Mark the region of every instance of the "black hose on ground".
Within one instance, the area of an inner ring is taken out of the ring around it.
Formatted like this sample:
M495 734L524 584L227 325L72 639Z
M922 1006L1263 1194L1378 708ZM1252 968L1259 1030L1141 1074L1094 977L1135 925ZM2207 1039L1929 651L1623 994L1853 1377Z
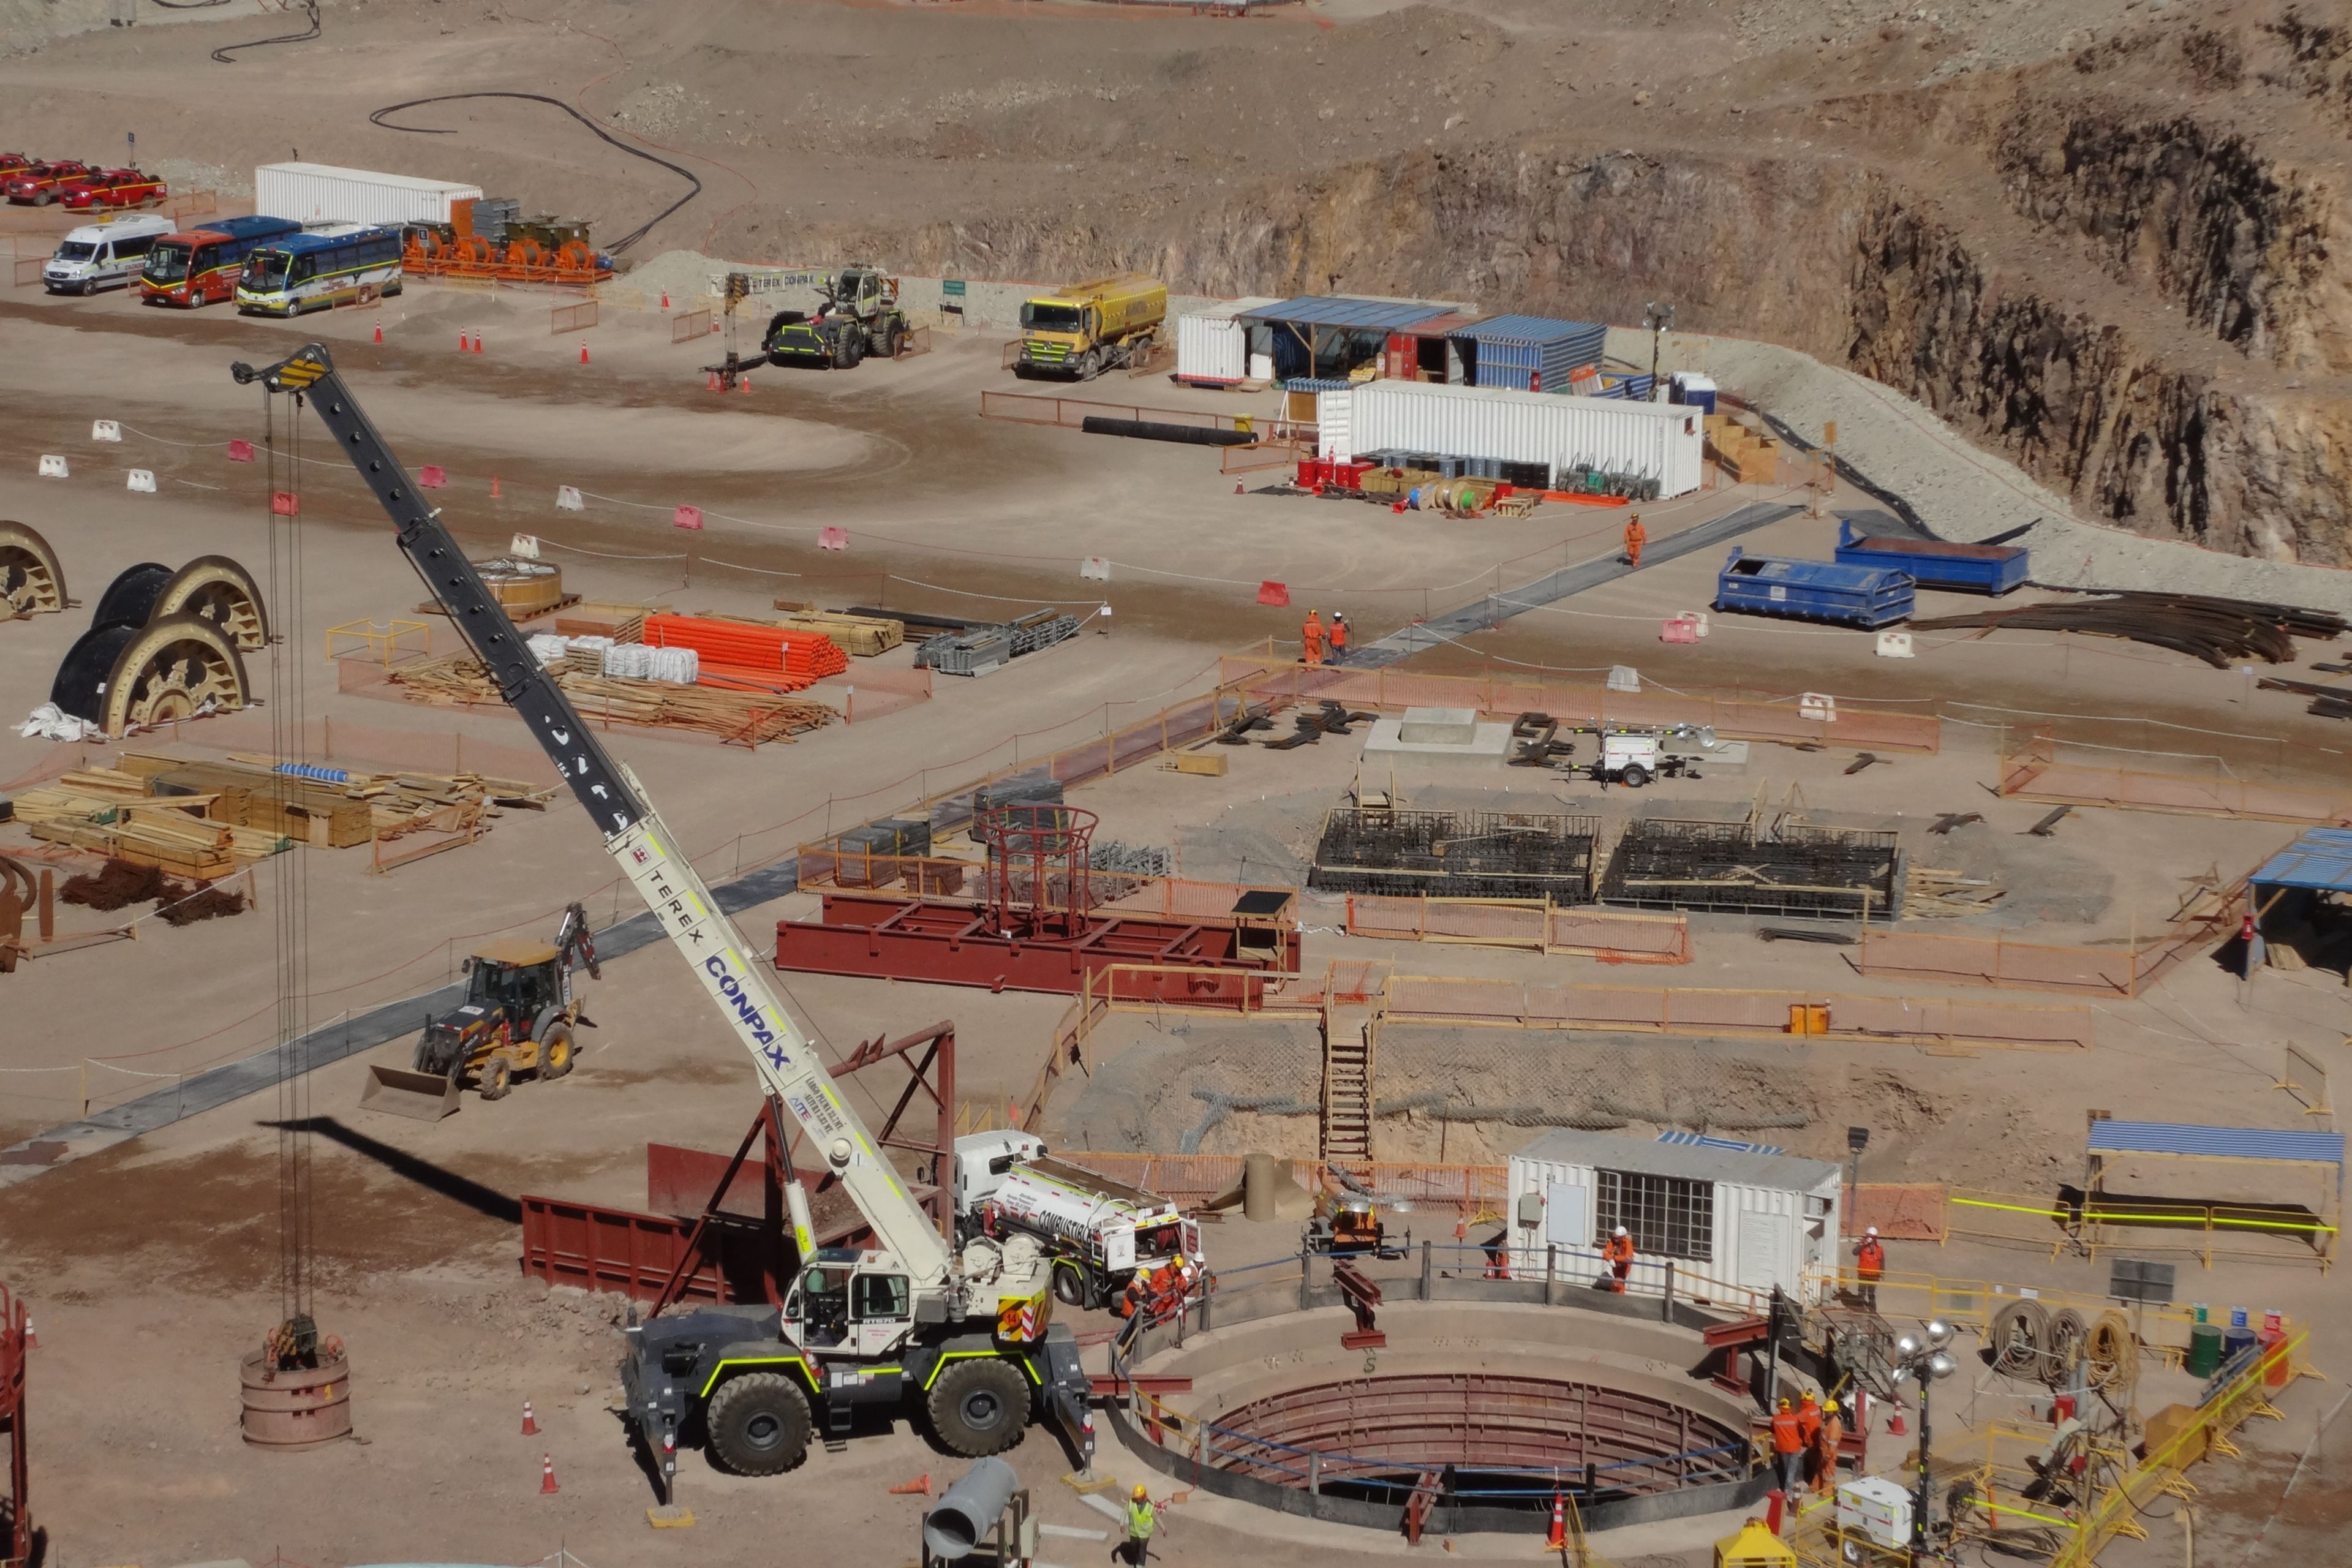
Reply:
M237 51L270 45L306 41L319 37L322 31L318 0L307 0L306 8L309 24L307 31L218 47L211 51L211 58L219 63L233 64L239 63L230 57ZM200 5L172 8L203 8Z
M1087 416L1082 422L1082 432L1185 444L1221 447L1251 445L1258 438L1249 432L1218 430L1160 422Z
M622 152L654 163L687 180L691 187L687 194L639 227L604 247L609 253L616 255L643 238L656 226L683 207L702 192L702 181L689 170L622 141L570 103L548 95L509 90L485 90L438 95L404 101L378 109L369 115L371 122L389 130L422 134L457 134L453 130L391 124L385 117L407 109L439 102L478 99L509 99L550 104L562 110L592 131L596 136Z

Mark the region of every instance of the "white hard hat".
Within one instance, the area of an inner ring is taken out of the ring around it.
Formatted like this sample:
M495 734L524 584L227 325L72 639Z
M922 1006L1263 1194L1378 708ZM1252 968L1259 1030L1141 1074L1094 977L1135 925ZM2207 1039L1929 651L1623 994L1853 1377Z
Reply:
M1613 1230L1612 1234L1617 1237L1625 1237L1628 1233L1624 1226L1619 1226Z
M1875 1226L1866 1227L1865 1235L1869 1237L1875 1237L1880 1234Z

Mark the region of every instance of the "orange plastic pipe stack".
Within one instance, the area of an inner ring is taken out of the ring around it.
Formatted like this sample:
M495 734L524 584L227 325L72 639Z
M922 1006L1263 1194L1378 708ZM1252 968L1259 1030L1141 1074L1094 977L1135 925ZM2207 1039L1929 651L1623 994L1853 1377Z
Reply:
M643 637L649 646L690 648L698 654L699 684L721 689L797 691L825 677L846 671L848 656L824 635L738 622L682 616L656 615L646 617Z

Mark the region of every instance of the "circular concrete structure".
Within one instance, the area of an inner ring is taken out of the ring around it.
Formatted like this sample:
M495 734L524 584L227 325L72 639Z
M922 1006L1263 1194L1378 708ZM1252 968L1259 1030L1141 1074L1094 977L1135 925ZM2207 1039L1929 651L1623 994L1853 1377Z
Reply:
M1549 1306L1520 1300L1402 1301L1378 1310L1387 1345L1370 1352L1340 1345L1354 1319L1344 1309L1299 1309L1295 1289L1217 1298L1211 1330L1157 1331L1129 1363L1137 1373L1191 1379L1189 1392L1161 1394L1157 1407L1114 1413L1118 1438L1145 1462L1220 1496L1332 1522L1395 1529L1420 1491L1430 1532L1545 1531L1556 1490L1575 1498L1590 1531L1716 1512L1753 1504L1770 1482L1753 1459L1749 1402L1690 1373L1708 1354L1696 1331L1583 1302Z

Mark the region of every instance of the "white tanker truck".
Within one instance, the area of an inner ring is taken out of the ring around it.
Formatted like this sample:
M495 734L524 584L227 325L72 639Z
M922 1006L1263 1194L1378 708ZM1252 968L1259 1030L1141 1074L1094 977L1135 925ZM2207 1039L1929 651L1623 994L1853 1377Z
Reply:
M1179 1256L1200 1262L1199 1226L1167 1198L1128 1185L1050 1154L1044 1141L1028 1132L999 1131L961 1136L955 1142L954 1197L961 1240L986 1234L1024 1234L1038 1239L1052 1260L1052 1288L1057 1300L1075 1308L1098 1308L1117 1298L1138 1272L1147 1273Z

